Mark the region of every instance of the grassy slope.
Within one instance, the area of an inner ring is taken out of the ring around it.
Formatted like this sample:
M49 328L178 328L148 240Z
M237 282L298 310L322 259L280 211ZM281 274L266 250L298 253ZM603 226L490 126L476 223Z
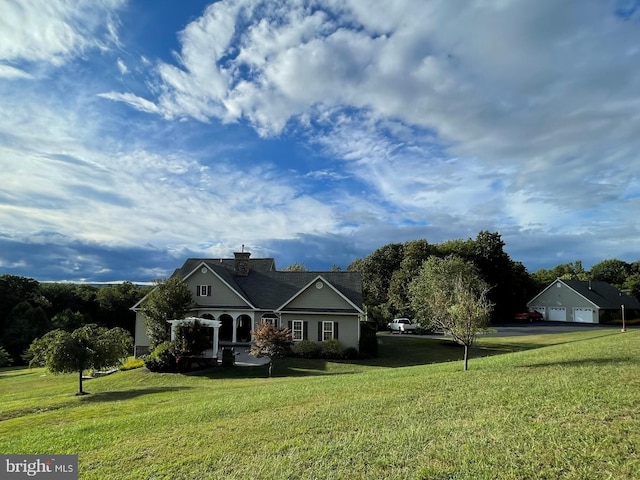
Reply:
M224 370L220 368L194 375L152 374L140 369L88 381L85 387L93 395L74 397L75 375L52 376L39 369L0 369L0 453L79 453L81 478L110 479L284 478L351 479L392 478L466 479L605 479L640 478L640 374L637 361L640 350L640 331L626 332L592 330L583 333L483 340L470 363L471 370L463 373L460 361L424 365L459 358L460 351L439 340L383 337L382 358L357 364L286 360L276 365L277 378L267 379L263 368Z

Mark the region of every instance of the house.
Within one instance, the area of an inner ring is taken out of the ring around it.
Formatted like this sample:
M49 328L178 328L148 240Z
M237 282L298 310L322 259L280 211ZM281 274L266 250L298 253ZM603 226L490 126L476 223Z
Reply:
M558 278L527 303L529 310L540 312L545 320L553 321L590 323L594 324L602 323L621 318L623 306L628 311L640 310L640 302L606 282L598 281L566 280Z
M294 343L306 339L319 342L332 338L338 339L344 348L353 347L358 349L360 337L360 320L364 320L361 276L356 272L326 271L318 272L278 271L272 258L250 258L250 252L236 252L233 259L190 258L172 274L181 277L191 292L195 304L186 316L207 320L220 346L231 345L250 345L253 330L262 322L270 322L279 327L288 327L292 332ZM136 312L135 341L135 356L148 352L149 342L141 309L146 297L131 308ZM216 356L218 352L210 351L207 355Z

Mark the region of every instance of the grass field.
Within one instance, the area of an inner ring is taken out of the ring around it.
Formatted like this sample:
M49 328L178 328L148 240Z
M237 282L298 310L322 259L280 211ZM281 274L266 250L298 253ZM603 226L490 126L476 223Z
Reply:
M42 369L0 368L0 453L78 454L81 479L440 479L640 479L640 331L592 330L578 333L482 339L472 354L469 372L462 371L461 350L440 339L381 337L381 355L378 359L350 363L286 360L276 363L275 378L267 379L264 367L217 368L192 374L153 374L141 368L87 381L84 388L92 395L75 397L76 375L52 376Z

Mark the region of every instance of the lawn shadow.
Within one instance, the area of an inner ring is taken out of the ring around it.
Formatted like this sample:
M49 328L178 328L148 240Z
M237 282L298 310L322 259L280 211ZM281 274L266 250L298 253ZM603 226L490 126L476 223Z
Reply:
M192 387L150 387L148 388L143 388L114 391L108 391L93 393L87 391L87 395L80 397L82 402L99 402L114 401L127 400L145 395L148 395L160 393L174 392L189 389Z
M546 362L526 364L518 366L518 368L525 369L547 368L555 366L570 367L576 366L587 367L615 366L617 365L628 364L636 359L630 357L624 358L613 358L610 357L606 358L590 358L566 360L561 360L554 362Z

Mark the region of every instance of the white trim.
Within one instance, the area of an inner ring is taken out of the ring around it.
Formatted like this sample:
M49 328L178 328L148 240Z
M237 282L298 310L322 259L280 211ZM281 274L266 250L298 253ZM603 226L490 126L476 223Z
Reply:
M296 342L304 340L304 321L302 320L296 319L298 320L292 320L292 326L291 330L292 336L293 341ZM297 322L301 325L299 330L300 334L300 338L298 339L295 338L295 332L297 331L295 327Z
M228 288L237 296L247 305L254 310L259 310L253 305L242 295L233 287L229 284L216 272L211 268L209 266L205 261L201 261L193 270L181 279L186 282L187 279L195 273L202 267L206 267L213 275Z
M324 342L326 340L335 338L335 322L333 321L322 321L322 325L321 329L322 335L322 339L320 339ZM330 329L328 330L325 329L325 325L330 325ZM326 333L330 333L330 337L329 338L325 338L325 334L328 334Z
M317 275L316 277L301 289L289 299L282 304L279 308L275 309L275 311L281 311L290 303L313 285L318 281L321 281L328 286L359 313L364 314L362 310L350 300L328 281L320 275ZM330 312L328 310L325 314Z

